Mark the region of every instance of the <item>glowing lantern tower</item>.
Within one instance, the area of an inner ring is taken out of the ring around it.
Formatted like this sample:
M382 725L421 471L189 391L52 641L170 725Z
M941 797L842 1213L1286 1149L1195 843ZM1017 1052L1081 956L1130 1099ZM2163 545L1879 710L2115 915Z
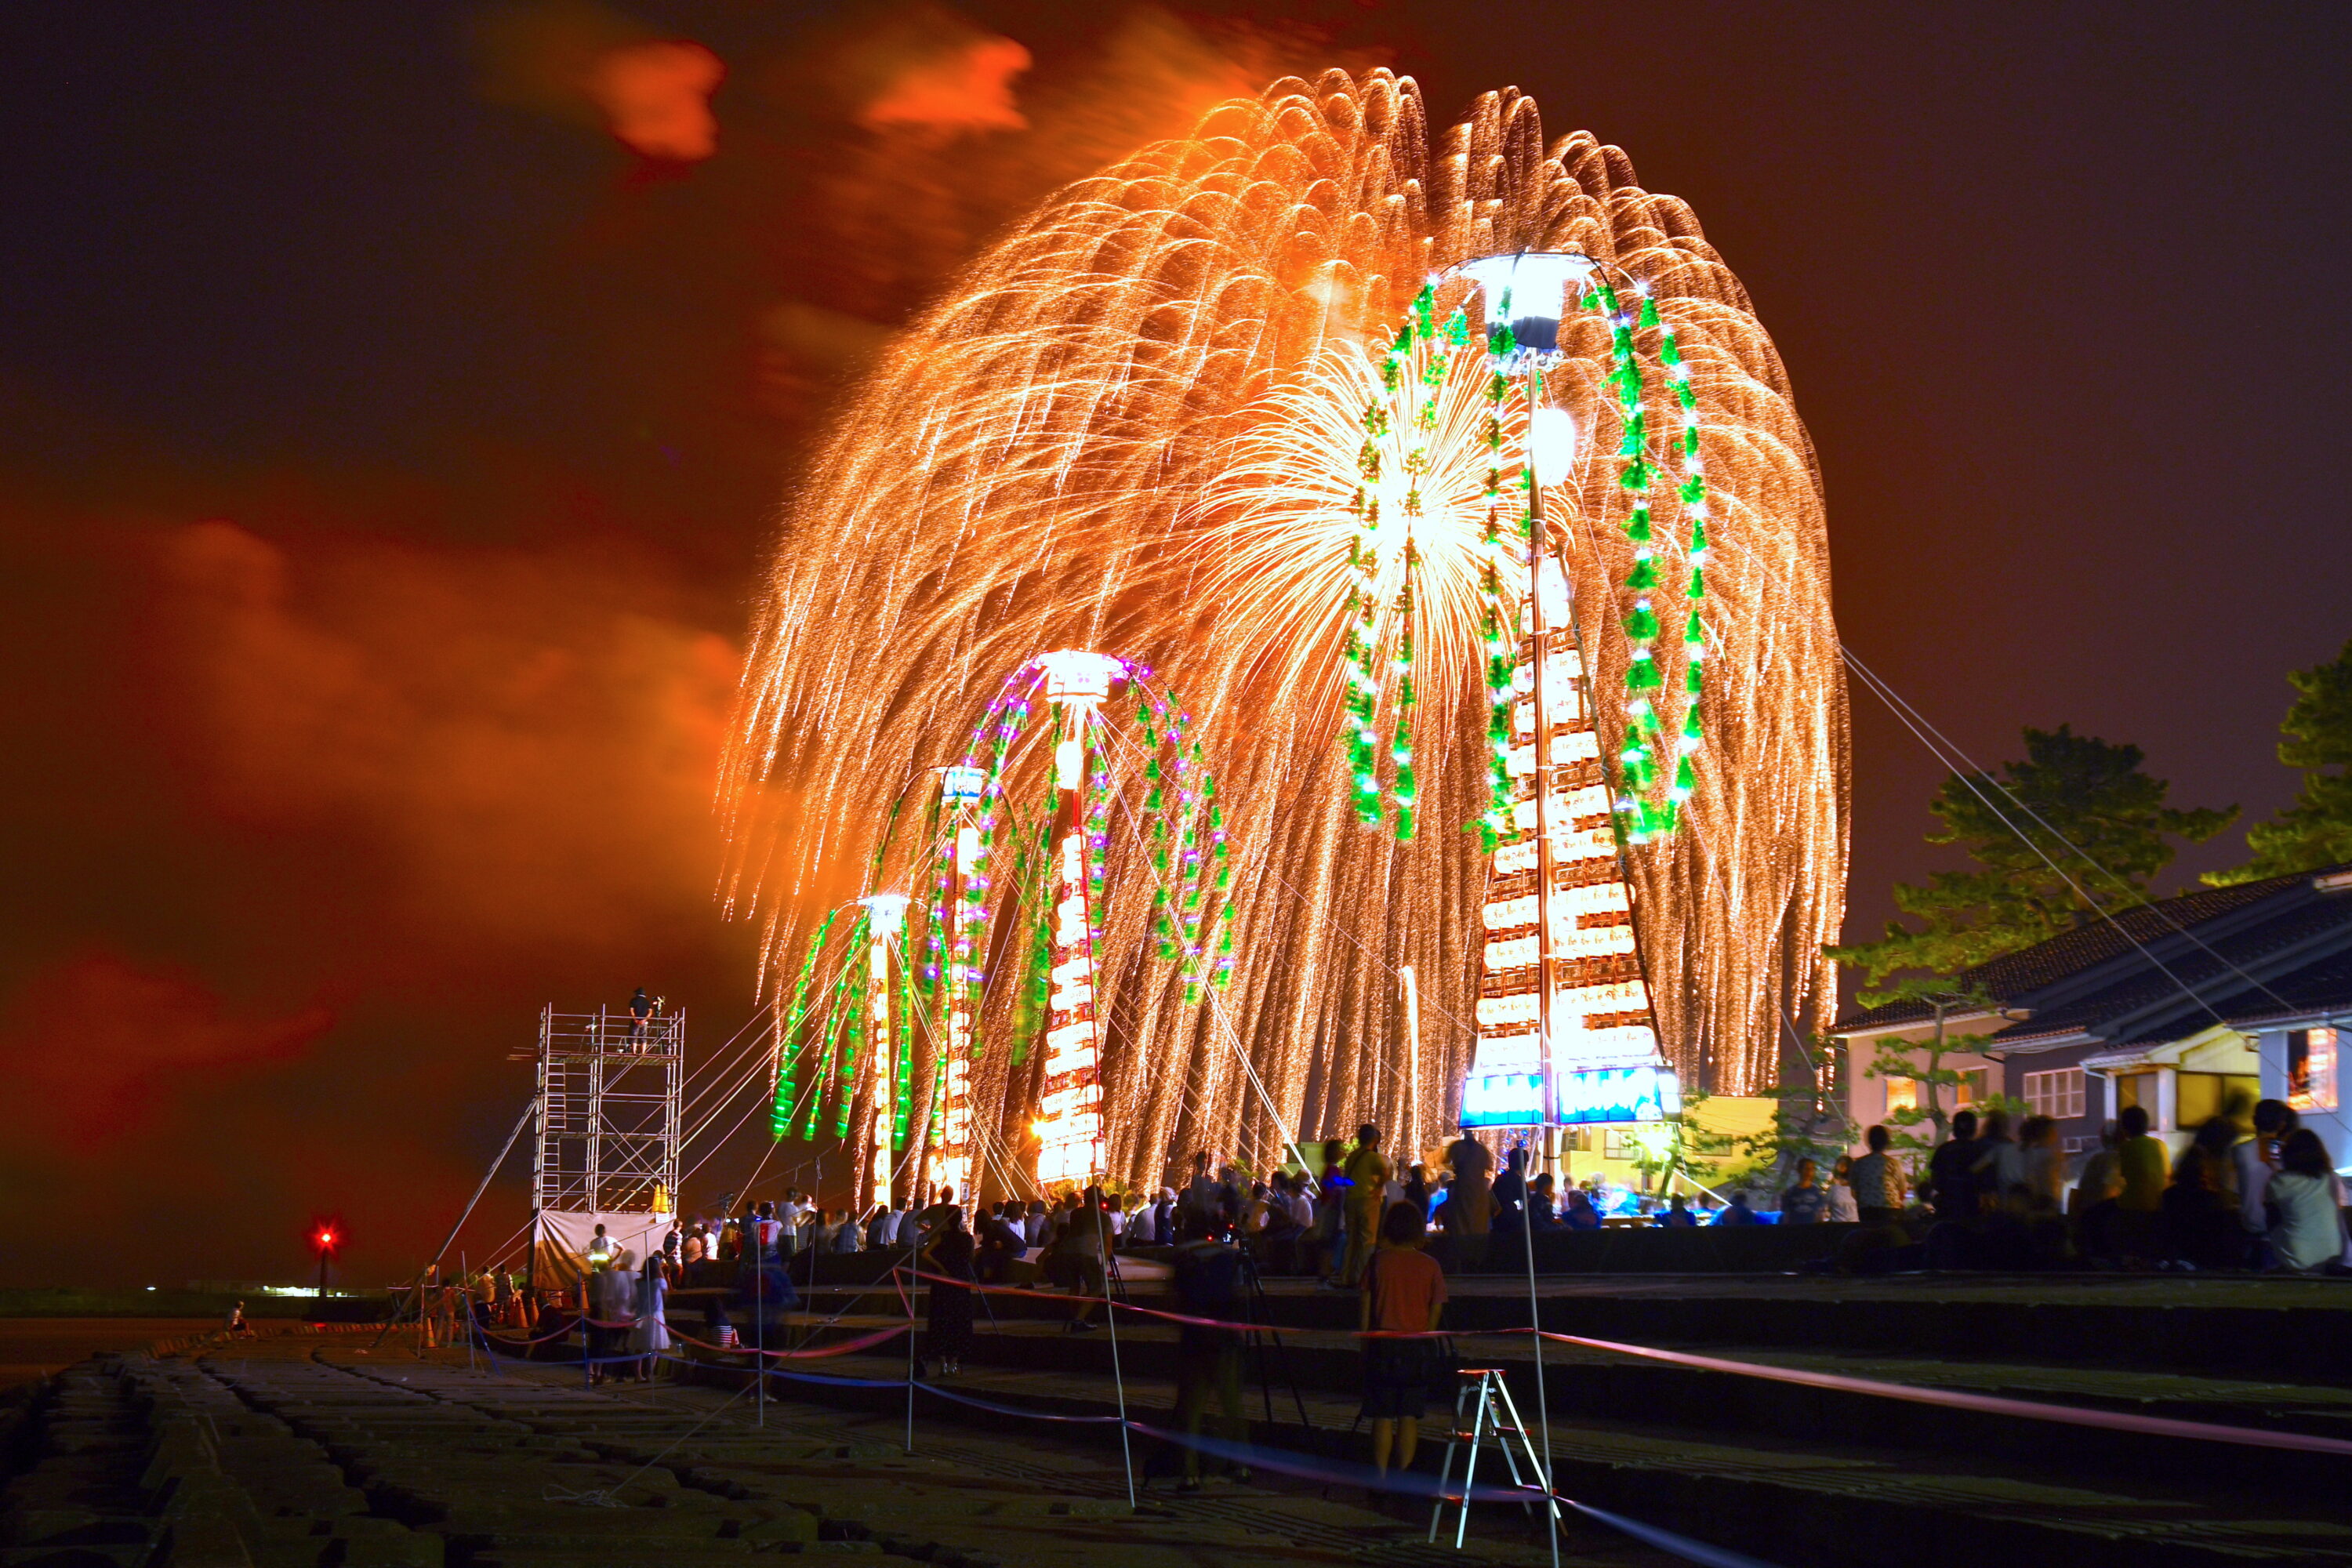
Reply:
M1564 1122L1652 1120L1676 1108L1675 1083L1662 1057L1633 921L1632 891L1622 862L1621 825L1634 804L1611 787L1569 594L1542 510L1542 489L1570 474L1579 437L1570 415L1548 405L1542 373L1563 358L1559 338L1571 285L1580 291L1597 269L1589 257L1566 253L1523 253L1479 258L1462 268L1487 300L1488 361L1499 394L1506 375L1521 374L1528 408L1523 471L1526 591L1514 659L1493 648L1496 700L1509 707L1504 736L1511 797L1497 824L1482 921L1485 938L1475 1056L1464 1088L1462 1119L1466 1125L1543 1127L1545 1166L1558 1166L1558 1130Z
M911 1074L911 1021L901 1015L894 1036L891 1000L892 951L903 931L908 899L904 894L877 893L860 899L868 914L872 1092L870 1149L872 1163L868 1203L887 1203L890 1193L894 1148L905 1145L904 1107L907 1083Z
M1044 1185L1065 1180L1082 1182L1104 1168L1099 1038L1094 1005L1097 932L1095 912L1107 824L1087 817L1092 731L1113 681L1126 674L1121 661L1100 654L1065 650L1043 655L1046 697L1055 712L1055 745L1053 763L1057 802L1050 838L1053 909L1051 983L1044 1082L1034 1130L1041 1141L1037 1177Z
M943 828L950 844L941 871L940 901L934 916L944 985L945 1037L933 1082L939 1116L927 1182L951 1184L961 1197L971 1197L972 1150L971 1081L972 1057L973 999L979 994L982 978L977 948L984 940L984 915L974 896L986 893L987 836L974 819L974 809L985 794L986 775L980 767L958 764L940 769Z

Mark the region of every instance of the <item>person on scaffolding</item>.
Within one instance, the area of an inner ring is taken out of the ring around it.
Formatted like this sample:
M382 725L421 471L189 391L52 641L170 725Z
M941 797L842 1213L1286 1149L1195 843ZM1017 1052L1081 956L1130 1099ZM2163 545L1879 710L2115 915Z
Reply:
M649 1021L656 1005L645 987L640 986L635 989L627 1005L632 1020L628 1036L629 1044L643 1050L649 1040Z

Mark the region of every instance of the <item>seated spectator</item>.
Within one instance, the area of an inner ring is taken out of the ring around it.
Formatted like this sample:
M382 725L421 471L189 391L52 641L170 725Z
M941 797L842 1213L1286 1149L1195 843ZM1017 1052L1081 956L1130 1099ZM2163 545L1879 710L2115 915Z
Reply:
M1652 1222L1655 1227L1696 1227L1698 1222L1696 1216L1690 1212L1685 1196L1679 1192L1672 1195L1665 1210L1655 1215Z
M2117 1152L2120 1135L2118 1123L2110 1121L2102 1126L2098 1149L2085 1157L2075 1185L2069 1197L2067 1213L2073 1227L2074 1249L2085 1261L2110 1267L2120 1261L2120 1240L2117 1229L2117 1198L2123 1187Z
M1853 1161L1851 1155L1841 1155L1833 1165L1830 1182L1825 1191L1824 1221L1835 1223L1856 1223L1859 1218L1858 1205L1850 1181Z
M2263 1199L2272 1266L2284 1272L2318 1273L2340 1263L2346 1251L2345 1190L2321 1138L2310 1128L2296 1128L2282 1143L2279 1169L2266 1182Z
M1603 1217L1592 1203L1591 1194L1582 1187L1571 1189L1568 1195L1568 1208L1564 1219L1565 1227L1571 1230L1598 1230L1603 1227Z
M1025 1241L1013 1214L1014 1205L1008 1202L999 1205L983 1218L976 1240L977 1247L974 1267L977 1279L982 1283L994 1284L1003 1281L1012 1263L1021 1258L1025 1250Z
M2171 1181L2159 1197L2167 1260L2199 1271L2245 1267L2248 1249L2229 1186L2228 1152L2235 1138L2234 1128L2224 1117L2215 1116L2200 1128L2190 1147L2175 1162Z
M2253 1137L2235 1145L2231 1153L2242 1221L2250 1236L2263 1237L2270 1226L2263 1198L2269 1180L2282 1168L2284 1143L2295 1129L2299 1119L2284 1101L2266 1098L2252 1109Z
M1781 1198L1781 1224L1813 1224L1823 1219L1828 1196L1817 1181L1818 1167L1815 1161L1805 1157L1797 1163L1796 1182L1783 1192Z
M1562 1222L1556 1212L1554 1178L1549 1173L1537 1175L1530 1186L1529 1213L1531 1227L1538 1231L1549 1231L1562 1228Z
M1717 1226L1753 1226L1764 1223L1749 1208L1747 1192L1736 1190L1729 1194L1727 1204L1715 1218L1713 1223Z

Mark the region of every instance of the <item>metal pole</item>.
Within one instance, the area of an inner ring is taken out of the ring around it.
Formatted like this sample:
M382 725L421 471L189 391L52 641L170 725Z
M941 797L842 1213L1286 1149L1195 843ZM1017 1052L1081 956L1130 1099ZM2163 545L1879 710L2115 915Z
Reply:
M914 1295L919 1282L916 1271L917 1258L913 1237L909 1237L907 1243L908 1259L903 1297L907 1316L907 1360L908 1367L904 1439L903 1444L904 1452L911 1457L914 1424L915 1384L917 1369ZM911 1223L911 1213L902 1221L902 1225Z
M1530 363L1524 378L1528 409L1528 484L1529 523L1528 548L1529 624L1533 635L1532 689L1538 880L1537 900L1538 954L1538 1026L1543 1089L1543 1169L1550 1173L1556 1163L1559 1095L1554 1045L1555 999L1553 901L1556 856L1550 820L1551 780L1549 626L1541 580L1541 568L1549 554L1541 506L1541 484L1534 464L1533 419L1544 394L1540 372Z
M1407 963L1399 969L1404 991L1409 1049L1409 1064L1406 1103L1404 1107L1405 1149L1416 1154L1420 1149L1419 1102L1421 1059L1420 1012L1416 968Z
M739 1247L739 1270L747 1253L754 1268L755 1334L756 1425L763 1429L767 1363L764 1350L764 1272L759 1266L759 1232L755 1208L745 1216L740 1234L741 1237Z
M1105 1301L1114 1369L1122 1448L1122 1461L1130 1509L1136 1506L1135 1485L1131 1457L1131 1439L1128 1418L1116 1322L1116 1301L1107 1288ZM1100 1212L1097 1210L1092 1223L1101 1226Z
M1549 554L1541 510L1541 486L1534 466L1533 419L1543 393L1540 373L1531 363L1527 372L1530 533L1528 539L1530 619L1535 637L1533 673L1538 889L1538 1033L1542 1054L1545 1165L1549 1173L1556 1163L1559 1138L1557 1068L1553 1049L1554 995L1552 904L1555 853L1550 826L1551 768L1548 668L1549 636L1540 574L1542 563ZM1549 1500L1551 1460L1539 1308L1534 1258L1532 1191L1523 1187L1522 1221L1539 1421L1544 1430L1543 1486ZM1547 1530L1553 1568L1559 1564L1559 1531L1555 1516Z

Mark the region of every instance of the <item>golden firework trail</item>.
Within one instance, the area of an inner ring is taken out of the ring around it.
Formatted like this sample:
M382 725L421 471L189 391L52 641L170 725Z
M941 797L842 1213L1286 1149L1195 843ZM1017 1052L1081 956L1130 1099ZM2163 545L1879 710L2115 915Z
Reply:
M1436 387L1414 540L1416 835L1365 827L1342 738L1363 413L1384 349L1427 280L1474 257L1514 250L1579 251L1646 288L1676 331L1703 426L1709 517L1704 744L1679 831L1627 850L1664 1050L1689 1082L1745 1093L1770 1081L1787 1025L1827 999L1822 948L1841 920L1848 816L1847 732L1817 468L1773 344L1685 204L1639 188L1626 156L1580 132L1546 147L1534 101L1512 90L1488 95L1433 146L1415 84L1382 71L1286 81L1047 199L906 334L855 397L790 511L766 584L722 795L738 852L728 904L765 910L772 968L784 972L827 908L872 887L911 887L935 846L887 825L929 770L957 762L1008 677L1047 648L1094 648L1152 667L1189 707L1228 812L1236 951L1230 990L1188 1005L1182 977L1151 965L1150 865L1140 837L1113 836L1104 873L1104 1085L1112 1173L1149 1182L1194 1147L1278 1158L1282 1125L1313 1138L1367 1119L1393 1124L1409 1096L1433 1127L1470 1061L1486 862L1474 823L1491 804L1477 528L1486 515L1485 368L1465 353ZM1546 384L1582 436L1580 467L1546 491L1596 693L1625 689L1626 493L1607 459L1622 434L1603 318L1563 323L1566 359ZM1397 646L1402 542L1375 531L1373 642ZM991 985L974 1029L1001 1042L1025 1027L1015 984ZM1654 498L1663 564L1677 567L1691 533L1672 485ZM1011 1051L990 1048L975 1067L974 1104L1003 1096ZM1418 973L1423 1049L1406 1042L1401 966ZM1039 797L1044 761L1013 759L1006 798ZM1016 970L1010 917L992 937L991 973ZM1480 304L1456 283L1439 289L1439 311ZM1395 679L1385 651L1370 663L1392 712ZM1601 721L1613 747L1624 719L1603 700Z

